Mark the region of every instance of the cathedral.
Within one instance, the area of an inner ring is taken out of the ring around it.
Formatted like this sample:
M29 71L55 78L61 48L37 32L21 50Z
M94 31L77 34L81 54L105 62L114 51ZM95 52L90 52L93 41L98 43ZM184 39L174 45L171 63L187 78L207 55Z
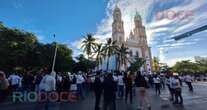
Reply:
M146 73L151 74L152 70L152 63L151 50L147 43L147 38L145 28L142 23L142 19L138 12L137 11L134 17L134 29L132 30L131 31L129 35L125 35L124 27L124 23L122 19L122 14L120 8L117 6L116 6L113 13L112 33L112 40L117 42L117 45L125 44L129 49L129 58L138 57L144 58L146 61L145 65L143 65L142 69L141 67L141 71ZM128 63L128 66L130 66L130 63ZM114 61L113 59L110 60ZM113 64L112 62L111 64Z

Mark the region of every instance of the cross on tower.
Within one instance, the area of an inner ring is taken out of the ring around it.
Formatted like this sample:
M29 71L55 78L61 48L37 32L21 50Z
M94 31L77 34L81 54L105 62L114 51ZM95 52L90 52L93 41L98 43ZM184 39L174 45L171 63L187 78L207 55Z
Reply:
M117 6L120 1L121 0L115 0L115 6Z

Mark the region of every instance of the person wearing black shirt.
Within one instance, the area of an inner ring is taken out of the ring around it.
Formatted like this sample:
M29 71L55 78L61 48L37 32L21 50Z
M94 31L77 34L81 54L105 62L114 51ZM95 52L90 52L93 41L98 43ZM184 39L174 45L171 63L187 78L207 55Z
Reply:
M133 73L129 73L131 74L125 76L124 78L125 86L125 101L127 104L128 96L129 94L130 96L130 102L132 105L132 95L133 81Z
M101 73L97 72L94 83L94 88L95 98L96 96L95 101L95 110L100 110L100 103L102 91L102 82L100 78L100 74Z
M32 73L28 72L23 76L22 82L23 88L23 90L28 92L33 90L33 86L34 82L33 84L34 78L31 74Z
M67 99L67 97L69 94L70 88L72 81L70 79L69 75L64 75L60 86L61 90L61 92L65 92L65 94L60 98ZM61 93L60 92L60 94L61 94ZM61 100L60 99L60 101L61 101Z
M117 85L113 78L112 74L110 72L104 80L103 84L104 98L104 103L103 110L116 110L116 101L115 103L116 99L116 95Z
M43 77L43 73L41 71L36 75L35 80L35 91L39 92L39 86L41 81Z
M143 104L147 104L148 109L151 110L151 108L148 97L146 88L148 88L147 83L147 82L144 77L145 76L142 76L140 71L138 71L137 74L135 81L135 84L138 89L139 95L139 105L138 109L140 110L144 110L144 106L146 106Z

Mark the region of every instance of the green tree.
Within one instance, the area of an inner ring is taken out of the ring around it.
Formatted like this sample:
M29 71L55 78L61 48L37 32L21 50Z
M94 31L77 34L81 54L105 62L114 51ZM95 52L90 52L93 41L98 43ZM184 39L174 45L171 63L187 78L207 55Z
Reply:
M160 70L159 62L159 58L157 57L153 57L152 64L153 62L153 71L155 72L159 72Z
M106 56L104 52L103 44L101 42L99 45L98 43L95 49L95 53L94 51L95 55L94 53L96 60L98 69L100 69L99 66L103 63L103 59L104 60Z
M135 61L131 62L131 64L129 68L128 67L128 71L134 72L139 71L143 64L146 62L145 59L141 58L135 58Z
M72 66L75 62L74 63L73 59L71 55L72 55L72 50L70 49L68 49L67 45L61 44L59 44L58 47L57 54L56 63L55 67L57 72L58 71L67 72L72 71L72 67L71 64Z
M116 59L118 66L118 70L120 70L121 65L124 65L125 71L127 68L127 62L129 62L129 57L128 59L129 52L129 48L127 47L123 44L122 43L121 47L118 48L116 52L117 57L117 61Z
M37 37L32 33L17 29L12 29L5 26L1 23L0 24L0 59L1 57L0 64L0 70L2 70L8 73L13 72L13 70L30 71L38 71L40 68L49 67L53 64L52 63L54 53L55 43L47 44L40 43L37 39ZM72 68L72 62L74 62L72 58L72 50L65 45L61 44L58 44L58 50L56 62L57 63L55 69L58 71L62 71L66 72L68 71L72 71L71 66Z
M95 68L96 64L96 62L95 61L91 61L91 60L85 58L83 54L80 54L77 58L76 56L77 61L74 65L73 68L73 72L76 73L79 71L87 72Z
M96 40L93 36L92 34L87 34L84 38L84 40L82 42L82 46L81 47L88 57L89 60L93 52L94 49L95 51L96 44L97 46Z
M189 60L183 60L185 61L176 62L176 63L173 67L173 71L180 73L196 73L198 70L199 69L197 64L193 62L192 62Z
M107 65L106 70L108 70L109 66L109 61L110 57L114 55L116 50L117 50L118 46L116 45L116 41L112 41L112 40L113 39L109 38L106 43L104 47L104 54L106 55L107 59Z
M207 73L207 59L206 58L196 59L195 57L195 62L198 66L199 70L197 70L201 73Z

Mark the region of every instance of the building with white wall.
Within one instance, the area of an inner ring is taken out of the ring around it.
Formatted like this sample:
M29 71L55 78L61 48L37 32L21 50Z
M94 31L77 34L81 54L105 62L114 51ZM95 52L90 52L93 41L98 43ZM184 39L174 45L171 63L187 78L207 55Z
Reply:
M112 40L117 42L117 45L121 46L119 45L125 44L129 49L130 55L129 53L129 58L132 59L135 57L140 57L145 59L146 61L145 65L141 68L141 71L146 72L150 74L151 74L152 68L152 63L151 50L149 46L148 46L146 33L145 28L142 23L142 19L138 12L137 11L134 17L134 29L132 30L131 31L129 35L125 35L124 28L124 22L122 19L122 14L120 8L117 6L116 6L113 12L113 16L112 31ZM130 63L128 63L128 66L130 66ZM111 64L113 64L112 62Z

